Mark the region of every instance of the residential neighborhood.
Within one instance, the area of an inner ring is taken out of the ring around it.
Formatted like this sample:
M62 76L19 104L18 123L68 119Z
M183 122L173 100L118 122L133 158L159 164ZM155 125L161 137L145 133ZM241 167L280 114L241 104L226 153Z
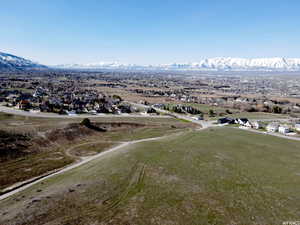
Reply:
M225 117L223 118L219 118L218 120L218 124L226 125L227 124L235 124L240 126L240 128L246 128L264 131L271 133L275 133L277 132L281 134L288 135L295 135L300 134L300 123L298 122L292 122L286 123L280 122L264 121L254 120L252 121L246 118L235 118L237 119Z
M110 113L114 114L127 113L131 113L138 110L128 104L124 103L121 97L116 95L111 96L96 90L83 87L80 87L80 83L75 80L71 81L65 81L61 80L57 82L51 82L53 83L34 81L28 82L28 81L21 80L13 82L5 82L1 83L3 88L0 89L0 103L5 106L27 111L36 112L49 112L61 114L67 114L71 115L88 113L94 115L98 113Z

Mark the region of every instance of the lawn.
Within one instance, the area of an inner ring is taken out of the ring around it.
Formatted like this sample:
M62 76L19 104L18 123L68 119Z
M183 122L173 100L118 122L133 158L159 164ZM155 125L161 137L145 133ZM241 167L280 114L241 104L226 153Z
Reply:
M187 131L183 134L156 141L139 143L100 158L66 173L49 179L26 190L0 203L1 215L0 224L77 224L199 224L203 225L214 224L218 225L227 224L247 224L274 225L289 221L299 220L300 204L299 200L300 176L300 147L299 142L250 132L231 128L211 128L203 131Z

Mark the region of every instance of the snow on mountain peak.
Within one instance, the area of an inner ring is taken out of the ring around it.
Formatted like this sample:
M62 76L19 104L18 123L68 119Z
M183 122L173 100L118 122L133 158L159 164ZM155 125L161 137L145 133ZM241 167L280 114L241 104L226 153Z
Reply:
M35 63L29 60L16 56L6 53L0 52L0 69L3 70L12 70L27 69L46 68L46 67L37 63Z
M62 65L57 67L63 68L82 69L142 69L175 70L224 70L247 71L300 71L300 58L284 58L280 57L268 58L243 58L221 57L216 57L214 58L209 58L198 61L200 62L186 63L177 63L154 65L149 65L123 64L116 62L104 62L85 64Z

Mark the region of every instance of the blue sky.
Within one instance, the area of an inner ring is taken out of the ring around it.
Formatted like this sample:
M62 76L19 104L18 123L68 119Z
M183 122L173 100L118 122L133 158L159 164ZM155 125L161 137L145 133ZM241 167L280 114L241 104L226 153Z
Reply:
M0 11L0 51L6 52L29 58L44 64L83 63L102 61L117 61L125 63L150 64L181 62L195 62L207 57L227 56L236 57L300 57L300 0L250 0L188 0L184 1L178 0L48 0L28 0L24 1L16 0L2 1Z

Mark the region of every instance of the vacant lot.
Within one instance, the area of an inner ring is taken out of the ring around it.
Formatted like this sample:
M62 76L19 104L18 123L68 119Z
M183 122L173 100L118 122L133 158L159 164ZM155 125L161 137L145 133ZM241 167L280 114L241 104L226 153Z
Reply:
M1 214L0 224L132 224L242 224L254 224L267 225L280 224L284 221L290 221L299 220L300 214L299 190L300 186L300 147L299 142L228 128L214 128L201 131L190 131L163 140L141 143L105 156L66 173L49 179L26 190L0 203Z
M1 143L0 148L0 163L1 167L0 174L0 191L11 185L45 173L49 171L63 167L85 156L90 156L106 150L122 141L132 140L150 137L160 136L179 131L189 127L194 127L191 123L183 123L178 120L166 118L98 118L92 119L93 123L107 129L107 132L97 132L80 125L81 119L54 119L14 116L6 114L0 114L0 130L3 134L0 138Z

